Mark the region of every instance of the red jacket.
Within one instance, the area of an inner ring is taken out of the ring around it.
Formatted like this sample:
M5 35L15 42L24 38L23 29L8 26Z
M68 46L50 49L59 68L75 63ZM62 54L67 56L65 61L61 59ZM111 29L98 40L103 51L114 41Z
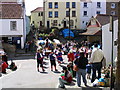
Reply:
M73 62L75 58L74 53L69 53L68 56L68 62L72 61Z

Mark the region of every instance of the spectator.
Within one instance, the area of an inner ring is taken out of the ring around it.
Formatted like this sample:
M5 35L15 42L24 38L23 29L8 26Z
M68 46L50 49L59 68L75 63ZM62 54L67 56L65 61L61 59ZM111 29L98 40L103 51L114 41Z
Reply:
M63 73L59 79L59 85L60 83L59 88L65 88L65 84L70 84L72 81L72 74L68 71L67 67L63 67Z
M91 82L93 83L96 78L99 78L97 79L101 78L101 71L102 65L102 61L104 58L105 60L104 55L102 50L98 48L98 44L96 44L95 43L94 48L92 51L91 58L90 62L92 63L92 77ZM98 71L98 77L96 77L96 71ZM104 65L105 65L105 64L104 63Z
M86 76L86 65L88 64L88 60L85 56L85 52L80 52L80 57L76 59L74 63L75 63L75 65L79 68L77 72L76 70L76 74L77 82L78 87L81 87L81 75L83 79L83 81L85 86L89 86L87 85Z

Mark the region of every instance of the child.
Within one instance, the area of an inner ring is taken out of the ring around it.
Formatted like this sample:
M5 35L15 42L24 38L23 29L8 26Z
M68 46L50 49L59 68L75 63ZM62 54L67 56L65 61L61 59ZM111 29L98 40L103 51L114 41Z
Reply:
M88 79L90 79L91 73L91 64L88 63L86 66L87 78Z

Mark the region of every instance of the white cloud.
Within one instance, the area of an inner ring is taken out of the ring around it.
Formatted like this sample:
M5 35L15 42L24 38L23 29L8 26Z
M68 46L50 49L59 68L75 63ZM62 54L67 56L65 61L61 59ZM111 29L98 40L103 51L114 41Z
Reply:
M43 0L25 0L26 11L26 15L31 15L31 11L38 7L43 7Z

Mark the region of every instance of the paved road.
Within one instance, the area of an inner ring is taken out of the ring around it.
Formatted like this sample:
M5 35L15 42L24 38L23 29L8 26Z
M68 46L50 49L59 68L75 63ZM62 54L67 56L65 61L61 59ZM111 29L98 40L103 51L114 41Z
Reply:
M57 86L58 82L58 78L60 74L60 72L54 72L50 71L50 67L49 69L50 65L49 60L45 60L45 61L47 65L43 65L47 68L45 68L46 72L44 73L37 72L36 65L36 60L34 59L29 59L25 60L17 60L15 61L18 67L18 70L13 72L10 72L9 74L2 76L2 78L1 77L0 81L2 80L2 88L55 88ZM61 67L59 66L58 65L58 70L61 71Z
M46 63L47 64L43 66L47 67L45 68L46 72L44 73L37 72L36 64L36 60L34 59L25 59L23 60L15 60L13 61L17 64L18 68L17 71L12 72L14 71L7 70L8 74L4 75L1 77L0 78L0 89L3 88L57 88L58 84L58 77L60 76L60 72L54 72L50 71L50 65L49 60L44 60ZM83 82L81 86L83 86L80 90L101 90L103 89L91 88L92 89L88 88L89 89L84 88L84 85ZM75 83L71 86L66 86L66 88L78 88L76 84L76 82L73 82ZM67 63L67 58L65 55L64 58L65 63ZM58 70L60 71L62 70L60 66L59 67L57 63ZM91 86L90 80L86 80L88 81L88 85ZM104 89L107 90L109 89ZM63 65L65 65L64 63Z

